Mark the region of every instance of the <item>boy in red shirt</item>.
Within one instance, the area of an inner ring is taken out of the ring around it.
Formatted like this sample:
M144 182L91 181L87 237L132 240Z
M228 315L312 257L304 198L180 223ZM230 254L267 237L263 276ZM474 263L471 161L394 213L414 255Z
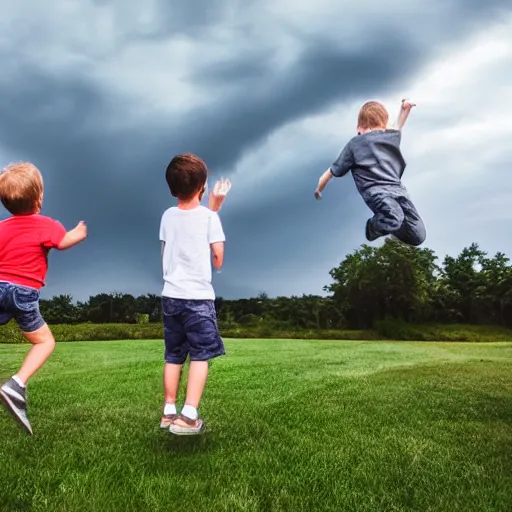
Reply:
M44 286L48 263L47 256L51 249L65 250L75 245L87 238L87 229L85 223L81 222L72 230L67 232L60 222L39 214L43 199L43 179L38 169L32 163L19 163L10 165L0 173L0 201L12 216L0 222L0 326L14 319L25 337L33 346L26 356L20 370L0 388L0 399L7 409L22 426L32 435L32 430L27 414L26 387L27 381L45 362L54 350L56 340L39 312L39 290Z

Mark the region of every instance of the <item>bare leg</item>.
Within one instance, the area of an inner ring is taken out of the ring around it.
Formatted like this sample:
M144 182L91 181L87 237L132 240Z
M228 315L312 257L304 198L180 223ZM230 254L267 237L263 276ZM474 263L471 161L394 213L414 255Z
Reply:
M208 374L208 361L191 361L188 376L188 378L185 404L193 407L197 409L199 405L206 383Z
M33 346L27 354L19 371L16 375L25 385L30 378L30 377L40 369L53 352L55 347L55 340L47 324L45 324L39 329L33 332L28 333L24 332L23 334L25 337Z
M30 377L39 370L52 353L55 347L55 340L48 326L46 324L37 330L29 333L25 332L23 333L26 339L33 345L26 356L18 373L0 388L0 397L2 402L17 421L32 435L32 428L27 416L26 384Z
M166 363L164 367L164 385L165 403L174 404L176 403L177 396L183 365L174 364Z
M190 363L187 386L186 399L182 414L186 418L190 418L187 422L181 417L175 420L170 428L171 432L184 434L187 430L193 433L198 433L202 427L202 422L197 415L197 411L205 386L208 374L208 361L191 361ZM194 412L196 417L192 417ZM188 411L187 415L185 412Z
M161 429L168 429L172 421L176 419L176 405L175 407L183 365L167 363L164 364L164 388L165 404L160 426Z

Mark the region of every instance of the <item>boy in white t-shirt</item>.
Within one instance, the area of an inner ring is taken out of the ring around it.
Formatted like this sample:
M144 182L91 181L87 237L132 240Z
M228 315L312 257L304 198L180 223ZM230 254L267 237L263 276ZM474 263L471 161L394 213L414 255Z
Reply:
M209 198L209 209L199 204L206 189L207 167L200 158L192 154L179 154L172 159L166 170L166 180L172 195L178 199L178 206L167 209L162 216L160 228L164 284L162 298L165 350L164 382L165 404L160 427L178 435L200 434L204 421L198 417L198 407L207 380L209 360L225 354L224 344L219 334L214 303L215 295L212 285L212 265L220 270L223 264L225 236L218 213L230 185L227 180L217 184ZM176 401L182 370L188 354L190 361L185 403L179 416L176 409Z

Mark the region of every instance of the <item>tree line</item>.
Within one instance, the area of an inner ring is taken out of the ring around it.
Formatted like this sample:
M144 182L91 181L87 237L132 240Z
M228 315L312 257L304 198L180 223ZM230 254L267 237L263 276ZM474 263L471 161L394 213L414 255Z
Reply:
M457 323L512 326L512 266L508 257L500 252L491 257L475 243L465 248L456 257L446 256L441 262L431 249L410 247L389 237L381 247L362 246L344 258L338 266L330 271L331 282L324 287L327 296L309 295L271 298L264 292L253 298L228 300L218 297L215 303L220 325L227 329L242 326L264 325L274 329L369 329L381 320L392 319L413 323ZM160 296L152 294L138 296L116 293L102 293L91 297L85 302L74 302L70 295L60 295L48 300L41 300L41 311L49 324L102 323L137 323L160 322L162 313Z

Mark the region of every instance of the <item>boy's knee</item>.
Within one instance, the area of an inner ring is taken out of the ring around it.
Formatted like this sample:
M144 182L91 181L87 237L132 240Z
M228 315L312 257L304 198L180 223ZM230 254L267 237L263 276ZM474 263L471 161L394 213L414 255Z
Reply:
M402 226L405 218L404 211L396 201L390 201L388 205L387 211L385 211L385 221L384 221L386 229L390 232L398 231Z
M409 244L416 247L422 245L426 238L426 230L423 224L423 223L420 225L416 226L416 228L412 234L410 236Z
M55 340L53 335L50 329L47 324L45 324L37 330L30 332L23 332L24 337L33 345L40 344L44 344L50 347L55 348Z
M415 246L419 246L423 244L426 238L426 233L424 232L420 235L418 235L414 241L413 245Z
M386 224L387 230L391 233L398 231L401 227L403 223L404 219L403 214L402 216L396 215L397 216L390 217L386 220Z

